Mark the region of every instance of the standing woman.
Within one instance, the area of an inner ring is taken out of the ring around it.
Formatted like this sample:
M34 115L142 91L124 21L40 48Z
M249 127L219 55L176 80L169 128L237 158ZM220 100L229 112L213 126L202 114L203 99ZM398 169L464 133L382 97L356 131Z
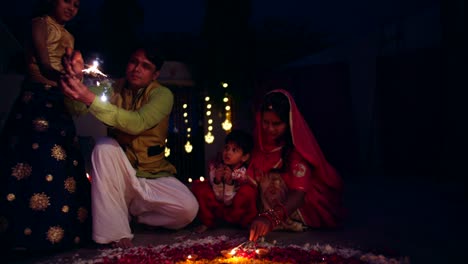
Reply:
M74 48L74 37L64 28L64 24L76 16L80 4L80 0L45 0L41 9L46 12L32 19L31 35L26 50L27 75L20 94L14 105L1 137L0 190L0 239L2 248L44 252L59 250L82 244L90 239L90 184L86 177L82 156L78 149L78 142L72 117L65 108L63 95L57 85L62 72L61 59L67 47Z
M291 95L286 90L276 90L268 92L256 117L255 146L249 168L249 174L254 176L259 183L261 201L259 211L261 212L251 224L249 240L254 241L273 230L282 230L303 231L306 227L317 228L331 228L339 225L343 215L343 210L341 202L342 190L342 181L336 171L326 160L310 129L300 113Z

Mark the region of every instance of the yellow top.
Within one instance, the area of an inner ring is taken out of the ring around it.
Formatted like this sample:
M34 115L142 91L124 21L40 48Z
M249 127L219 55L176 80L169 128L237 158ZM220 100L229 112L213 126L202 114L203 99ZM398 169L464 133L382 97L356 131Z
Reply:
M47 16L34 18L33 20L44 20L47 26L47 47L50 64L52 68L58 71L62 71L63 68L61 62L62 57L65 52L65 48L68 47L74 48L74 39L73 35L66 30L63 25L61 25L49 16ZM56 87L56 82L48 79L44 76L42 74L38 65L36 57L33 50L29 50L26 54L27 58L27 68L30 78L33 82L37 82L51 85Z

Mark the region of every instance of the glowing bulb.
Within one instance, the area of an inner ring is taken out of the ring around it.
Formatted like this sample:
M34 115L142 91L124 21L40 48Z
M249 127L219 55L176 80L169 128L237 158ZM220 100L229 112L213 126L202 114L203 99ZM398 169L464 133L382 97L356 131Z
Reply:
M232 126L232 123L228 120L227 119L221 124L223 129L226 131L227 131L231 130Z
M209 101L210 99L211 98L207 96L206 98L205 96L205 101Z
M187 141L184 147L185 147L185 151L188 153L191 153L192 149L193 151L193 147L190 142L191 141Z
M207 111L206 114L208 116L212 115L211 114L211 111Z
M228 83L223 82L222 85L223 88L227 88L229 86Z
M212 118L211 120L210 118L208 121L208 124L212 124L213 122Z
M106 102L107 100L107 96L104 94L102 94L100 98L100 99L102 102Z
M213 127L212 126L208 126L208 131L212 131L213 129Z
M187 128L187 132L191 132L191 128L189 128L191 127Z
M186 113L185 111L183 114L184 117L187 117L188 115L187 111Z
M192 181L192 178L188 178L188 182L191 183L192 183L193 179Z
M228 106L225 107L225 110L228 111L232 108L228 105Z
M199 180L202 182L206 181L205 180L203 176L200 176Z
M187 104L183 104L183 107L184 109L187 108Z
M207 104L206 108L207 106L207 109L211 109L212 105L211 104Z
M170 155L170 148L166 147L165 150L165 157L169 157Z
M205 138L205 142L208 144L209 144L213 143L214 139L215 139L213 134L210 132L209 132L203 137Z
M91 182L91 178L89 174L87 172L86 175L87 179Z

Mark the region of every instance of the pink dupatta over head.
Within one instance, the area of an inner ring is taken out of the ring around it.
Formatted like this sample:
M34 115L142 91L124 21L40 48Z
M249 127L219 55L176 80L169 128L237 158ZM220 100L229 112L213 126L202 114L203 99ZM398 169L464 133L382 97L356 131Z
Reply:
M275 92L284 94L288 98L290 107L289 118L290 121L289 125L293 144L296 152L306 161L310 164L311 170L311 178L306 189L305 203L299 210L304 220L305 224L312 227L334 227L340 224L343 215L342 200L343 184L341 178L337 172L326 160L315 138L308 125L299 111L292 96L287 91L280 89L268 92L271 93ZM256 127L254 133L254 137L257 150L257 155L262 155L259 153L265 153L262 143L262 113L257 111L256 118ZM256 161L254 156L252 162Z

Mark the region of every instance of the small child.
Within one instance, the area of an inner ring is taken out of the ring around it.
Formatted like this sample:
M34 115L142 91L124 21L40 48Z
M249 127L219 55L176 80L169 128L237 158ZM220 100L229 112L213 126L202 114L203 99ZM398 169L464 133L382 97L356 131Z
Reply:
M234 130L226 136L225 143L222 153L222 161L209 163L209 168L210 182L195 182L192 189L200 205L198 216L202 224L194 230L197 232L203 232L215 226L217 222L223 221L227 223L243 227L247 227L257 214L256 201L257 190L255 181L246 174L247 165L253 146L253 138L247 133L240 130Z

